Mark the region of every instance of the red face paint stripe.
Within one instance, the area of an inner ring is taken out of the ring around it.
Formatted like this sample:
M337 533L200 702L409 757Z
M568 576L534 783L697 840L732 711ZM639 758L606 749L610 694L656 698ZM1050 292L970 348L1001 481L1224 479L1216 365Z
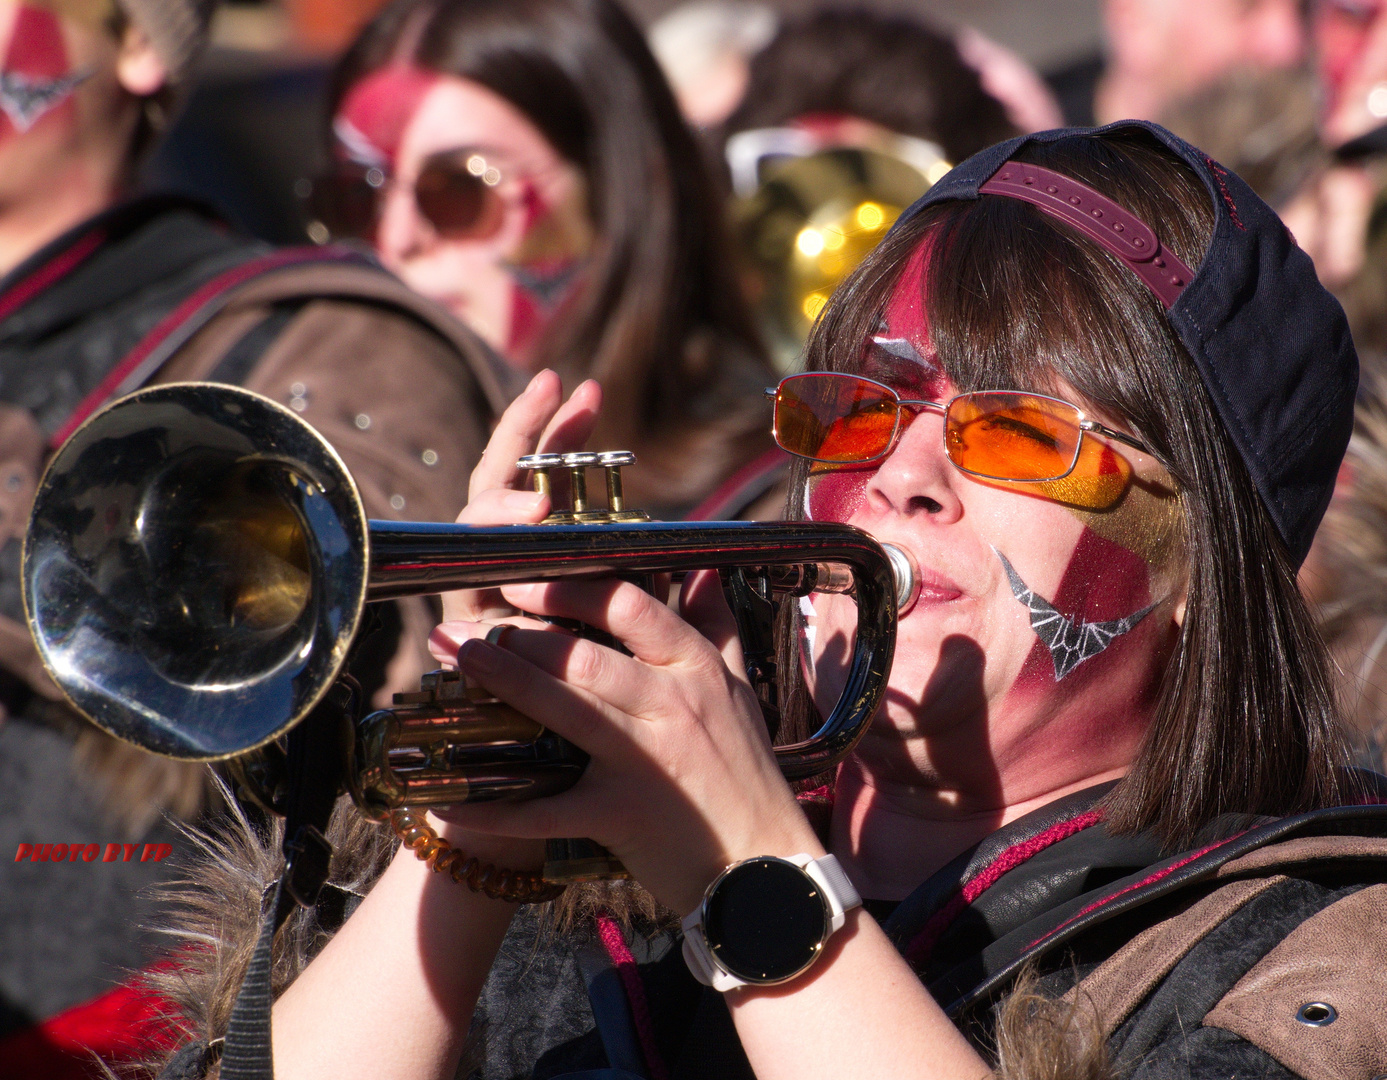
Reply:
M1207 846L1131 885L1125 887L1117 892L1093 902L1065 921L1027 946L1027 952L1059 933L1066 927L1090 913L1101 908L1127 894L1162 880L1177 870L1245 834L1239 833L1226 839Z
M72 272L92 255L106 240L105 229L95 229L78 240L71 246L5 292L0 298L0 320L5 319L19 308Z
M69 63L60 18L53 12L23 4L17 11L4 61L4 70L32 78L54 78L69 75Z
M1101 823L1104 813L1100 810L1090 810L1066 821L1056 823L1035 836L1005 849L985 868L972 878L940 909L931 917L903 952L908 962L918 969L927 963L937 942L961 912L1006 874L1049 847L1078 833Z
M653 1023L640 974L634 957L627 945L620 926L609 915L602 913L596 919L601 941L622 981L645 1059L653 1080L669 1080L669 1074L656 1043Z

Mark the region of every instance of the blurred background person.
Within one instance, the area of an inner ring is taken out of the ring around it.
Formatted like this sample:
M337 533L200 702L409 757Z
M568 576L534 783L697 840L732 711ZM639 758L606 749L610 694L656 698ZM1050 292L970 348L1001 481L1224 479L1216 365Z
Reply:
M1354 431L1328 510L1300 578L1303 590L1315 606L1339 671L1341 702L1360 765L1380 771L1387 762L1387 389L1381 356L1363 355Z
M1264 70L1240 68L1200 91L1173 102L1156 120L1205 151L1223 166L1243 178L1253 190L1283 216L1315 175L1330 163L1330 156L1320 138L1318 92L1313 72L1302 68Z
M761 393L771 369L736 285L718 193L640 30L613 0L397 0L366 28L334 72L329 100L333 145L331 170L316 182L313 204L321 234L365 239L405 282L470 324L518 371L553 367L571 384L588 376L600 381L608 405L592 446L634 450L640 463L627 479L627 499L661 518L683 517L756 461L783 462L770 440ZM723 502L721 514L747 511Z
M1174 101L1205 88L1230 71L1239 67L1284 68L1301 63L1307 48L1302 0L1104 0L1102 11L1106 45L1102 54L1075 62L1051 74L1049 81L1058 98L1067 124L1089 125L1127 118L1157 119Z
M756 307L778 365L786 371L797 363L810 327L835 287L885 235L898 214L958 161L1017 130L1004 105L984 89L982 76L964 57L953 38L914 19L857 8L836 8L784 23L774 40L752 59L745 98L726 123L726 155L736 202L733 210L744 268L744 288Z
M1331 146L1339 146L1383 126L1387 119L1387 6L1379 0L1312 0L1311 23L1322 94L1324 140Z
M132 997L111 987L152 956L159 943L141 929L153 910L147 888L170 876L171 861L72 857L113 843L143 853L146 845L181 843L161 815L195 818L207 796L205 768L148 755L94 728L70 710L43 670L28 634L21 595L20 552L32 498L48 452L108 399L150 382L205 378L260 390L300 414L332 442L354 473L371 516L452 520L462 505L468 473L479 457L492 417L508 402L510 374L479 340L445 311L412 293L365 255L336 248L279 251L237 234L205 207L173 196L131 194L140 165L176 107L191 64L205 40L210 7L192 0L49 3L0 0L0 492L0 852L0 1077L57 1077L88 1066L85 1045L118 1055L131 1036ZM355 671L370 690L416 678L429 664L423 645L432 621L423 601L380 607L382 632L363 644Z
M718 128L742 101L749 80L751 59L774 38L779 22L779 15L771 5L730 0L696 0L673 9L652 23L647 35L650 46L671 85L683 116L696 129Z

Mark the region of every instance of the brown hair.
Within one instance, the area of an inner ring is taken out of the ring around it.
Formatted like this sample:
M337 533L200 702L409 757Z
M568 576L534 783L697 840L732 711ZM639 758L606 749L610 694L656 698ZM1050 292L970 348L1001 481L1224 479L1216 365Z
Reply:
M898 133L937 142L951 161L958 162L993 143L1016 134L1002 105L984 90L978 73L963 60L953 40L910 17L857 9L825 11L785 25L770 44L752 59L745 99L726 124L729 132L782 125L799 116L815 113L841 113L867 120Z
M657 477L648 487L672 504L692 502L737 462L769 445L761 389L773 376L732 274L719 200L698 149L638 28L613 0L397 0L364 30L334 72L329 101L331 116L349 88L373 69L403 60L478 83L509 101L535 124L556 150L585 171L599 243L578 312L556 323L541 348L539 362L573 379L590 376L601 380L607 397L602 426L592 445L630 447L645 459L631 482L641 486L641 471Z
M1115 257L1061 223L1014 199L982 198L933 205L891 234L829 303L809 342L807 360L810 369L852 370L910 253L929 235L933 249L923 302L940 362L960 391L988 388L1052 389L1058 375L1091 405L1123 419L1154 451L1180 487L1187 523L1189 594L1178 643L1163 676L1146 741L1130 771L1108 799L1109 826L1118 831L1153 830L1171 847L1188 846L1200 829L1222 814L1280 815L1332 804L1342 797L1344 751L1339 739L1331 669L1324 645L1296 585L1296 567L1216 413L1194 364L1152 293ZM1026 147L1019 157L1089 183L1145 220L1184 261L1197 268L1209 243L1214 220L1209 194L1191 170L1144 133L1074 137ZM806 472L801 466L792 482L792 507L802 502Z

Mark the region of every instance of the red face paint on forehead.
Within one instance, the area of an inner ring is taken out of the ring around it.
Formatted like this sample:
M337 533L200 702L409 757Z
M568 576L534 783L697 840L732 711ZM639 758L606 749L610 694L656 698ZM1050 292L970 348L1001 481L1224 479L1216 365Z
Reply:
M440 77L436 74L410 65L398 64L375 71L353 86L346 96L334 122L334 132L347 156L364 164L393 167L404 131L424 97Z
M930 247L926 241L911 255L885 307L877 332L864 344L858 373L892 387L902 398L910 400L942 400L947 394L947 380L933 353L924 308L923 291ZM805 510L811 520L847 522L862 504L869 482L882 462L873 462L861 465L837 466L814 464L808 481ZM902 421L908 425L915 415L908 411Z
M22 5L16 12L0 75L0 137L26 131L42 119L64 113L71 119L70 94L82 78L71 71L60 17L50 10Z
M937 360L931 341L924 306L924 284L928 266L929 244L923 241L910 258L885 308L878 330L864 346L861 374L889 385L905 398L919 400L937 400L945 394L945 375Z

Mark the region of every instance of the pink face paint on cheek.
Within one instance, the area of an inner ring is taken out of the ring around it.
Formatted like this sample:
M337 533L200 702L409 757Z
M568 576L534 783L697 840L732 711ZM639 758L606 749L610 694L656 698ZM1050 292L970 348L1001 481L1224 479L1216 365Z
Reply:
M334 132L347 156L364 164L383 166L393 169L404 131L423 99L439 78L437 74L413 66L397 64L373 72L350 88L334 121Z
M878 470L875 466L854 468L850 467L831 469L810 475L806 490L806 510L809 520L847 523L865 503L867 487Z
M1109 623L1133 617L1152 603L1149 565L1141 556L1085 527L1080 537L1054 597L1048 599L1058 614L1076 623ZM1110 677L1115 665L1122 665L1130 649L1143 647L1144 620L1127 632L1116 635L1100 653L1078 664L1062 680L1067 691L1077 691L1095 679ZM1037 638L1014 685L1017 690L1053 690L1057 684L1055 663L1048 646Z
M17 9L0 76L0 139L25 132L42 120L71 123L75 119L71 99L72 92L86 76L71 70L60 17L53 12L36 7L22 6Z
M500 264L513 280L510 331L505 353L513 360L526 356L580 288L591 243L591 225L587 218L584 184L577 180L566 196L553 204L546 200L534 183L525 181L519 204L523 217L523 236L512 256Z

